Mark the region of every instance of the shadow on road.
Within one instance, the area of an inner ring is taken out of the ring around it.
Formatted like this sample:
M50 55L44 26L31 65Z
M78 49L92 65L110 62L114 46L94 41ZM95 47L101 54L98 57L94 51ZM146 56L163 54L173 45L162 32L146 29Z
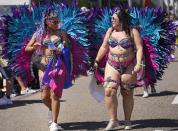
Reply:
M178 131L178 128L174 128L176 129L172 129L169 131Z
M174 119L148 119L146 120L136 120L132 122L133 125L133 129L138 129L151 128L149 127L154 128L167 128L165 127L170 128L176 128L171 130L175 130L178 129L178 120Z
M176 95L178 94L178 92L170 91L164 91L154 94L149 94L149 97L152 97L163 96ZM144 94L136 94L133 96L140 96L140 97Z
M0 109L12 108L22 106L26 106L28 104L41 103L42 103L41 100L14 100L12 105L6 105L0 106Z
M15 108L13 107L25 106L29 104L42 103L42 101L40 100L14 100L12 105L4 105L0 106L0 109ZM64 102L67 100L60 100L60 102Z
M61 123L60 126L65 130L94 130L92 131L96 130L100 130L105 128L108 122L106 121L102 121L100 122L77 122L65 123Z
M146 128L172 128L171 130L173 131L178 129L178 120L172 119L148 119L146 120L136 120L132 121L133 129L136 130L144 130ZM103 130L106 126L107 125L107 121L102 121L100 122L77 122L65 123L61 123L60 125L63 129L64 130ZM123 130L122 124L118 129L115 130Z

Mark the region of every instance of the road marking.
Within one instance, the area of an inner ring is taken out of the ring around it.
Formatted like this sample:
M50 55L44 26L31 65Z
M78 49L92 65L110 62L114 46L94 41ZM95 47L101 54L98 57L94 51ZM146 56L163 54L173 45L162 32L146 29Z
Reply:
M172 103L173 104L178 104L178 96L177 94Z

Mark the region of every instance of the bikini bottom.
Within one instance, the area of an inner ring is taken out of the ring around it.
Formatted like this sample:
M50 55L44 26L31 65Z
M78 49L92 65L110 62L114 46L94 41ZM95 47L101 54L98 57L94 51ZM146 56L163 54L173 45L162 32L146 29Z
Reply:
M119 62L109 59L107 60L109 61L107 61L110 66L111 66L121 74L123 74L129 69L134 67L136 60L135 59L127 60L129 61Z

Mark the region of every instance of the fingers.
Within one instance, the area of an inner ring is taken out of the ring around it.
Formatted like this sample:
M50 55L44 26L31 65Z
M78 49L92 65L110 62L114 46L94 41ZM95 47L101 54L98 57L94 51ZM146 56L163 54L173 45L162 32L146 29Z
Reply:
M98 68L98 64L96 63L94 63L94 70L97 70Z
M98 65L94 63L95 64L91 64L90 67L90 69L88 69L92 72L93 72L97 71L98 67Z
M37 47L40 46L40 44L36 44L36 43L33 45Z
M140 70L140 68L135 67L133 71L132 70L132 74L138 73Z
M134 70L130 73L135 74L136 72Z
M37 43L36 42L33 46L34 49L37 49L40 45Z
M35 44L34 43L34 48L36 48L40 45Z

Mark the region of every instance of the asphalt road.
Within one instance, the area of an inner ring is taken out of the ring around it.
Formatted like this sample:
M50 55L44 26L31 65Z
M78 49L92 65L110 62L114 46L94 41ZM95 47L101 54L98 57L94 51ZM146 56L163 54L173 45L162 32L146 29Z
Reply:
M162 81L159 81L156 87L157 91L157 95L152 95L148 98L141 98L143 90L142 88L137 88L134 93L135 105L132 117L133 129L135 131L174 131L178 130L178 98L175 96L178 95L178 60L174 61L176 62L171 62L166 70L165 74ZM75 83L73 87L64 91L64 94L61 100L61 108L58 121L59 125L61 125L64 130L76 130L80 131L91 130L103 130L107 124L109 118L104 102L98 103L90 94L88 88L91 78L89 77L81 77L75 81ZM0 106L0 131L48 131L47 108L41 103L40 96L39 92L35 94L20 96L13 98L14 104L10 106ZM118 116L119 120L123 120L122 97L118 93L119 99L119 103ZM119 126L117 130L123 130L123 126ZM176 53L178 59L178 50Z

